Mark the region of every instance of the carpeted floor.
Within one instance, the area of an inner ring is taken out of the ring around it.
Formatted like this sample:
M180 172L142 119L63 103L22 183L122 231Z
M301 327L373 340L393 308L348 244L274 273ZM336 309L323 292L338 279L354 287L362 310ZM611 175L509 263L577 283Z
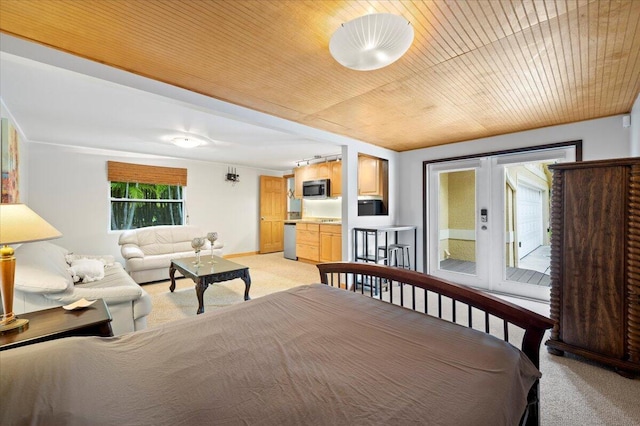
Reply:
M320 281L319 272L315 265L285 259L281 252L272 254L238 257L229 260L249 267L251 279L250 296L254 298L296 286ZM193 281L185 278L176 279L176 289L172 294L169 290L169 281L144 285L144 289L151 295L153 302L152 311L148 318L148 326L152 327L168 321L192 316L196 314L198 305ZM205 311L243 301L245 286L244 282L238 279L210 285L204 294Z
M541 381L541 425L592 426L610 425L615 426L640 426L640 378L633 380L624 378L612 371L570 356L562 357L550 355L543 346L541 350L540 368L543 374ZM254 298L302 284L320 282L317 266L285 259L281 253L236 258L231 260L249 267L252 281L250 296ZM150 328L168 321L194 316L198 307L193 281L184 278L178 280L175 293L169 292L169 281L145 285L144 289L152 296L153 308L148 320ZM205 293L205 311L236 303L243 302L244 281L237 280L211 285Z

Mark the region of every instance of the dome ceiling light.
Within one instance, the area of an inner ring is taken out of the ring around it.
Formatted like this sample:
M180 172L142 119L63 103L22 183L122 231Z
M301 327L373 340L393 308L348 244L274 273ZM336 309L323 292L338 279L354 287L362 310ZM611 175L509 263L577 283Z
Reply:
M329 45L330 53L338 63L348 68L361 71L375 70L389 65L399 59L410 47L414 38L414 31L409 21L400 16L388 13L377 13L360 17L341 25L332 36Z
M204 144L204 142L200 140L192 138L180 137L176 137L171 140L172 143L180 147L185 148L194 148Z

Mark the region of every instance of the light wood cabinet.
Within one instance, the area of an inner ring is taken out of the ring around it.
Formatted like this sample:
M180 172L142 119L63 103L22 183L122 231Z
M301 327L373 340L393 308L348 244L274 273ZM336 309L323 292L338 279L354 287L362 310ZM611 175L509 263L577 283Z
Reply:
M342 189L342 161L335 161L327 164L329 164L331 168L330 172L331 186L331 197L337 197L342 195L341 189Z
M556 323L546 344L550 353L560 355L567 351L615 367L621 375L629 376L640 373L640 233L640 158L559 164L548 167L553 171L551 211L551 282L550 315Z
M300 259L306 260L314 262L318 262L320 258L319 253L319 224L299 223L296 226L296 256Z
M365 155L360 155L358 158L358 195L383 196L385 172L383 169L383 160Z
M342 261L342 229L341 225L328 225L320 224L320 245L319 258L320 262L327 262Z
M331 169L330 167L330 163L324 162L325 163L320 163L309 166L312 170L311 175L312 176L311 180L326 179L331 179L330 173Z
M294 198L302 198L303 193L302 188L304 181L327 179L331 180L331 196L337 196L341 195L341 162L325 162L304 166L298 167L294 169L294 179L295 183L294 194ZM340 167L335 167L335 163L339 163ZM334 192L334 187L338 192ZM338 173L335 177L334 173Z
M295 185L294 192L294 198L302 198L303 193L302 188L304 181L313 180L310 178L312 171L308 166L304 166L302 167L298 167L294 169L294 181Z
M296 254L299 259L314 262L329 262L342 260L342 240L341 225L331 224L298 223L296 226Z

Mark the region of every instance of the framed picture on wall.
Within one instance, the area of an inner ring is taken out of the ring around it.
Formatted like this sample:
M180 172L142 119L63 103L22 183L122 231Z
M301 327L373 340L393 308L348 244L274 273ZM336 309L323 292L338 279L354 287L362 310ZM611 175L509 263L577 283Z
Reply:
M1 201L3 203L19 203L19 138L17 130L7 118L2 118L0 124L0 143Z

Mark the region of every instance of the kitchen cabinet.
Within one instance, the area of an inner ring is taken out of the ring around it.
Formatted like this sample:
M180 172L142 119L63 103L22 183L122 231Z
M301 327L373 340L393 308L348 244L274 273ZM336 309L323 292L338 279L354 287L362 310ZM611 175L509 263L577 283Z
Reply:
M319 262L320 257L319 254L319 230L320 226L319 224L305 223L298 223L296 226L296 254L299 260L305 260L315 262Z
M294 197L299 199L302 198L303 191L302 188L304 181L312 180L310 178L312 171L307 165L302 167L298 167L294 169L294 184L295 182L294 191Z
M383 196L384 192L386 173L382 159L359 154L358 161L358 195L379 196Z
M331 168L330 167L330 163L324 162L325 163L320 163L309 166L312 169L311 174L312 178L309 180L327 179L331 179L330 172Z
M320 224L320 237L319 260L321 262L333 262L342 260L342 225L332 225Z
M294 179L295 183L294 196L296 198L302 198L302 186L304 181L327 179L331 180L331 196L336 196L341 195L341 167L335 168L334 163L342 163L333 161L335 162L327 162L298 167L294 169ZM334 195L334 188L338 190L338 195ZM339 173L336 177L332 176L334 172ZM338 184L334 183L334 179L339 179Z
M342 195L341 189L342 189L342 161L335 161L330 163L330 168L331 168L330 172L331 186L331 197L337 197Z
M551 211L551 272L550 317L556 322L546 345L550 353L558 355L569 352L616 368L620 374L627 376L640 374L640 267L639 247L640 243L640 158L557 164L549 167L553 172Z

